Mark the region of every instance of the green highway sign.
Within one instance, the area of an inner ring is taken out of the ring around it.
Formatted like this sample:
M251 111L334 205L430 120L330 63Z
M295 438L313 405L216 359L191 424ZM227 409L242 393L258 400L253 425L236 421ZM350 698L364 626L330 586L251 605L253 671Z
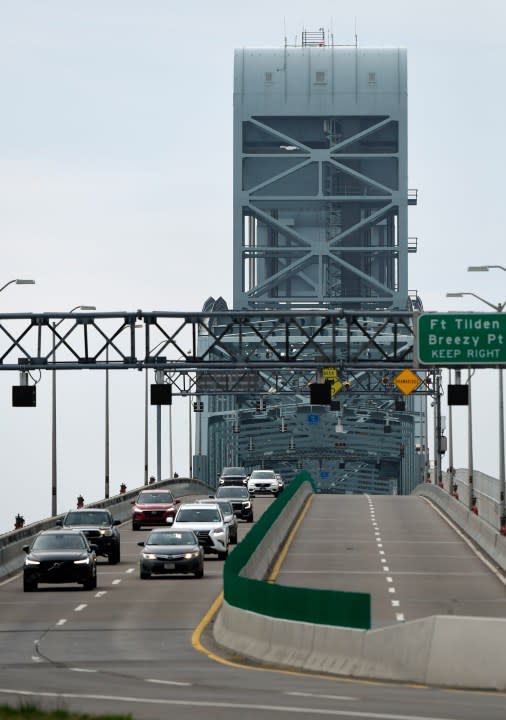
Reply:
M444 366L460 365L465 367L506 365L506 316L498 312L492 313L422 313L417 317L416 332L416 358L419 365Z

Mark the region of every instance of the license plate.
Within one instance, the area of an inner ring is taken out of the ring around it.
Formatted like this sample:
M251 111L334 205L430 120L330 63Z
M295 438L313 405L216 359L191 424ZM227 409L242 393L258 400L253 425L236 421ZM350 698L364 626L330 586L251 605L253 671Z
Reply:
M175 563L164 563L164 569L169 570L175 569Z

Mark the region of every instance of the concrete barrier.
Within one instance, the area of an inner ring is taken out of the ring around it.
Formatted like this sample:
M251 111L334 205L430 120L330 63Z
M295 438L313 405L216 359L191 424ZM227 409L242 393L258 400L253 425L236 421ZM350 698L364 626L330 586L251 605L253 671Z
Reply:
M439 487L426 482L414 488L413 494L427 498L431 501L440 509L502 569L506 571L506 537L502 535L489 523L469 510L461 503Z
M25 555L22 549L24 545L30 544L32 538L39 532L56 526L56 520L64 518L63 514L27 525L23 528L0 535L0 579L8 577L22 569ZM109 508L115 520L126 521L131 517L132 506L131 501L136 498L139 491L145 489L145 485L123 494L119 494L108 499L85 505L85 507L96 508ZM149 486L150 488L161 487L170 487L176 497L191 497L203 494L207 495L210 489L207 485L195 479L176 479L164 480Z
M371 630L363 630L310 624L269 617L234 607L224 601L214 625L214 637L219 644L243 656L280 667L357 678L414 683L463 689L506 690L506 619L447 616L433 616L393 626ZM468 662L461 662L461 658L468 658Z

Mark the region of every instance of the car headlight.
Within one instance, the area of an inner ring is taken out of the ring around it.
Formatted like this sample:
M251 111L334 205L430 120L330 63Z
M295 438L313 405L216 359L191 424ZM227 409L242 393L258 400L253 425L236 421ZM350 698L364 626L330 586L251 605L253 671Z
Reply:
M156 554L152 553L142 553L142 558L145 559L154 560L157 558Z
M112 536L112 529L108 528L101 528L100 531L99 530L101 536L105 536L108 537Z
M74 561L74 564L88 564L90 563L90 559L91 558L87 557L86 558Z
M249 509L251 506L251 502L248 501L243 503L243 507L246 509Z
M185 559L191 559L199 556L201 552L197 551L191 551L193 552L189 552L185 553L184 558Z
M225 533L224 529L216 529L212 531L212 534L216 536L221 536L225 534Z
M25 565L27 566L36 565L40 565L40 562L35 560L32 560L28 558L25 558Z

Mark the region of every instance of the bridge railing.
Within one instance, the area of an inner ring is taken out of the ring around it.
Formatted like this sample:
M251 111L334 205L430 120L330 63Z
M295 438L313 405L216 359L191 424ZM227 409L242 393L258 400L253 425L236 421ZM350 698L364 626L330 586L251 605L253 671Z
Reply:
M469 469L463 468L454 470L454 473L446 472L442 474L442 488L468 509L473 507L480 518L497 530L501 531L501 519L502 511L501 490L499 479L478 471L474 470L472 487L469 482ZM472 503L472 497L476 499Z

